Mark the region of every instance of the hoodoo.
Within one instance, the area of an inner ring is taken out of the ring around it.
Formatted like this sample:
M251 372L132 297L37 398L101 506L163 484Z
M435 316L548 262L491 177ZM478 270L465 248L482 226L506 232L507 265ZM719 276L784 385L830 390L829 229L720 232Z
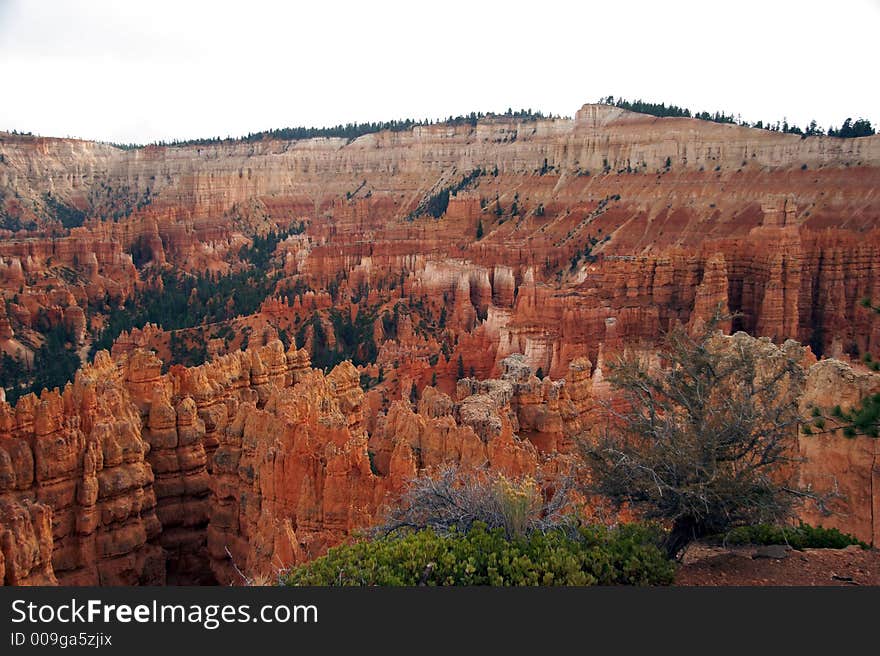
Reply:
M721 310L720 330L779 355L790 339L806 346L798 401L806 419L835 409L839 419L880 391L880 194L880 135L851 138L793 134L685 117L657 117L606 104L586 104L571 118L547 118L527 111L369 131L358 136L282 139L270 136L127 148L93 142L0 133L0 367L0 582L8 584L235 584L270 578L289 566L308 561L383 519L414 477L439 473L444 467L531 477L546 491L583 471L576 444L608 426L608 408L620 403L606 377L618 356L636 354L660 368L655 346L676 326L697 334ZM880 540L878 441L866 435L809 434L795 428L789 438L800 482L814 490L836 492L832 515L804 506L800 518L844 530L869 543Z

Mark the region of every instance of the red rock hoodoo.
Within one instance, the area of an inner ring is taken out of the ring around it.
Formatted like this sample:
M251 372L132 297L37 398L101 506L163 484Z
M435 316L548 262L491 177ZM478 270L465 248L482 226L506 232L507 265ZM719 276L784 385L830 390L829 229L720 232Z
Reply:
M600 401L612 394L602 368L623 349L648 349L675 324L697 329L720 307L735 314L724 331L806 344L819 361L809 366L803 405L852 407L879 388L869 364L880 357L880 316L863 302L880 300L880 136L846 139L788 134L683 118L657 118L603 105L586 105L571 119L483 118L473 124L435 124L344 139L225 141L203 145L119 149L105 144L0 133L0 216L11 229L0 229L0 353L4 367L28 370L58 335L84 365L64 389L27 394L28 384L3 380L0 415L0 580L13 584L236 583L312 557L377 519L412 476L452 463L552 479L573 465L576 439L597 426ZM845 491L833 520L804 512L809 522L838 525L865 540L878 540L877 439L800 435L801 479L818 489ZM226 298L200 298L197 288L170 318L146 314L150 300L193 278L210 287L247 279ZM267 293L248 298L264 280Z

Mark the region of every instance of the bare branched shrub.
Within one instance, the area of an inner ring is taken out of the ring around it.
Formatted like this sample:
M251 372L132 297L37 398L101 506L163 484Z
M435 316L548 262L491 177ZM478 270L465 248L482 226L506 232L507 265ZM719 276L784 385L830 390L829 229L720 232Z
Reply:
M800 418L796 401L805 380L798 349L789 343L782 349L740 333L726 339L716 332L717 324L726 318L717 313L695 337L679 327L668 334L660 354L663 366L654 370L632 356L618 361L608 377L624 403L608 410L613 421L596 442L583 441L582 450L592 469L592 490L620 505L626 504L646 518L667 521L671 528L665 547L670 557L676 557L690 541L746 524L779 522L791 518L796 500L813 496L809 490L798 489L793 478L795 457L792 448Z
M564 514L572 486L569 478L559 480L551 497L545 498L540 483L529 477L511 479L498 472L465 471L456 466L446 466L434 476L423 476L412 480L396 506L390 510L383 524L374 529L377 534L385 534L405 528L417 529L430 528L442 534L455 530L467 532L478 521L491 528L503 528L508 537L523 536L535 531L546 531L567 525L570 519Z
M239 578L238 584L247 587L262 587L279 585L284 575L290 568L281 564L277 556L275 558L274 569L271 573L263 572L252 575L246 575L238 565L228 546L224 546L224 550L234 571L235 571Z

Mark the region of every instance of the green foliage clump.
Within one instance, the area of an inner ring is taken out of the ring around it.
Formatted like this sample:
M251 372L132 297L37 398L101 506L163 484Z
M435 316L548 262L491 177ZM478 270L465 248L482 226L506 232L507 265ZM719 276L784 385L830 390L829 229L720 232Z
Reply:
M880 392L863 398L859 406L846 411L839 405L835 405L831 410L830 417L835 421L830 430L842 429L843 435L849 438L864 435L875 438L880 437ZM806 434L812 434L811 428L823 429L826 425L824 417L821 410L813 407L811 424L804 424L802 428Z
M83 225L87 213L72 206L67 205L59 201L49 193L44 195L46 206L53 218L59 221L64 227L69 229Z
M800 523L796 526L783 526L764 524L753 525L734 528L724 536L716 536L716 540L720 540L729 545L767 545L786 544L797 550L801 550L809 548L818 548L841 549L851 545L858 545L865 549L870 548L867 544L859 540L850 534L844 533L835 528L815 527L805 523Z
M438 220L445 213L451 196L456 196L458 192L463 190L485 173L484 169L476 168L469 173L465 175L457 183L444 187L424 200L419 205L406 219L411 221L418 217L427 214Z
M847 118L839 129L829 128L828 132L828 136L843 138L853 138L871 136L875 134L875 130L868 119L860 118L854 121L850 118Z
M302 234L305 230L305 224L301 220L299 223L288 230L279 232L270 231L265 236L255 235L252 239L251 245L241 247L239 254L240 259L249 263L253 266L260 270L265 270L269 265L272 257L279 243L291 235Z
M330 319L333 325L337 343L335 362L325 365L331 367L345 360L350 360L357 366L365 365L374 362L378 354L378 349L373 336L373 330L375 318L375 311L361 310L353 320L348 312L341 312L335 308L330 310Z
M177 332L172 332L169 341L169 348L171 355L172 362L186 366L197 366L208 360L208 353L205 340L200 336L193 340L193 344L188 344L186 340L181 338Z
M327 371L346 360L350 360L356 367L373 363L379 353L373 334L377 308L360 310L354 319L347 313L334 308L329 311L329 319L333 329L336 343L334 347L330 346L328 336L319 312L314 313L310 319L303 323L296 335L297 345L301 348L305 346L308 328L312 328L312 343L311 360L313 366ZM387 318L383 314L382 321Z
M161 272L161 294L150 288L137 291L121 308L106 308L109 312L104 328L94 341L90 353L90 359L100 349L109 349L121 332L143 327L146 323L154 323L169 331L190 328L203 324L227 321L237 316L252 314L258 309L265 298L273 293L280 274L273 267L273 257L278 243L291 234L300 234L306 227L301 223L288 230L253 237L251 245L240 248L239 257L250 264L248 268L225 275L207 273L195 275L167 270ZM142 264L146 261L147 256L140 246L132 252ZM187 361L194 362L201 358L202 354L191 353Z
M44 344L34 352L33 366L29 368L22 362L5 354L0 363L0 382L5 390L7 401L14 405L20 397L31 392L38 394L44 389L62 388L73 379L81 363L79 358L70 343L70 337L64 326L56 326L46 331Z
M489 531L483 524L476 524L466 533L439 534L430 529L391 535L371 541L361 541L332 548L325 556L291 570L280 578L283 585L410 586L422 584L432 586L475 585L509 586L594 585L667 585L673 582L674 566L658 548L659 532L651 527L633 524L614 529L592 526L577 526L568 531L535 532L526 537L507 538L500 527Z
M859 407L853 409L847 412L839 412L840 418L850 424L844 427L844 432L849 438L857 434L861 434L876 438L880 435L880 394L873 394L863 399Z
M622 98L615 99L612 95L600 99L600 103L613 105L625 109L636 112L662 117L691 117L691 110L670 104L668 106L664 103L651 103L640 99L633 101L628 101Z
M448 188L444 188L437 193L429 198L426 205L426 212L434 218L440 218L445 212L448 207L449 199L449 192Z
M23 362L11 356L7 353L3 352L0 356L0 380L6 390L6 395L8 400L11 390L18 388L28 373L27 368Z
M68 347L69 337L65 328L59 326L49 331L46 335L46 339L42 347L35 352L34 363L34 368L36 372L35 391L45 388L63 387L68 381L72 380L80 364L79 358L73 350Z
M375 460L375 453L372 451L368 451L368 456L371 472L372 474L377 476L381 474L376 465Z

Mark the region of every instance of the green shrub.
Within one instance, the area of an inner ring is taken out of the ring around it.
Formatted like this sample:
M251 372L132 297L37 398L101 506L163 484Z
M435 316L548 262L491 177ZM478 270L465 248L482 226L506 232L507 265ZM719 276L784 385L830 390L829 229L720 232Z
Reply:
M616 529L588 526L573 527L570 531L557 530L510 539L506 538L503 529L488 530L483 524L477 524L467 533L439 534L430 529L391 535L370 541L362 541L333 548L325 556L291 570L281 577L281 583L287 585L380 585L384 586L441 585L545 586L556 585L665 585L673 582L674 564L666 559L658 546L659 531L640 525L626 525Z
M862 399L859 405L848 410L844 411L840 405L835 405L831 411L831 416L836 420L838 425L842 424L842 432L845 437L853 438L859 435L863 435L875 438L880 437L880 392L866 396ZM880 370L880 362L872 360L867 353L864 357L866 362L870 361L871 369ZM813 425L820 429L824 427L824 420L815 418ZM813 411L813 417L820 417L822 413L815 407Z
M723 536L715 536L715 540L723 542L729 545L743 545L747 544L760 545L787 544L798 551L808 548L821 548L840 549L852 545L858 545L865 549L870 548L867 544L848 534L842 532L835 528L815 527L801 522L798 526L778 526L762 524L735 528Z

